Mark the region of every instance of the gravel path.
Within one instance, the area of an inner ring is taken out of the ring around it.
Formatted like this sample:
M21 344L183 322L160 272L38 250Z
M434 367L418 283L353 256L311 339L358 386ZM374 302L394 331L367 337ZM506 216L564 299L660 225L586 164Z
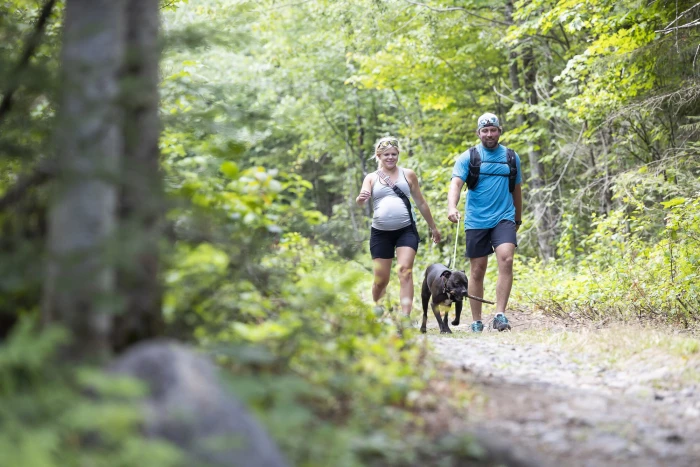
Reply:
M477 336L455 330L452 336L430 334L426 335L436 357L443 362L448 376L464 379L480 394L461 417L465 424L512 446L514 450L536 459L535 464L557 466L700 466L700 389L691 384L675 385L659 384L673 375L667 365L648 363L625 370L614 370L602 366L599 359L580 354L574 355L539 344L506 343L495 333L487 333Z

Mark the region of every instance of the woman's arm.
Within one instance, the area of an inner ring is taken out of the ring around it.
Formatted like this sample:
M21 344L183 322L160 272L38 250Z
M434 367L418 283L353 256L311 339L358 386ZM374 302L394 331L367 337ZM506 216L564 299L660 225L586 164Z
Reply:
M364 205L371 196L372 182L375 175L374 173L371 173L366 176L364 180L359 194L356 199L356 203L360 206L364 206Z
M405 174L410 187L412 197L416 204L416 206L428 224L430 228L432 236L434 242L437 243L441 240L441 235L434 221L428 204L422 195L416 173L409 169L404 169Z

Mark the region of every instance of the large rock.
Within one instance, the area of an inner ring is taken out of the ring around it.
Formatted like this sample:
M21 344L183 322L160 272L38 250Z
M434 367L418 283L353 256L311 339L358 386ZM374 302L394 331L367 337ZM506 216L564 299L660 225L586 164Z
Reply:
M177 445L192 457L193 465L232 466L241 467L279 467L287 465L273 441L240 403L221 386L215 366L205 358L187 347L174 342L156 341L142 343L131 348L110 365L110 371L130 375L147 383L150 388L150 394L145 401L145 435L166 439Z

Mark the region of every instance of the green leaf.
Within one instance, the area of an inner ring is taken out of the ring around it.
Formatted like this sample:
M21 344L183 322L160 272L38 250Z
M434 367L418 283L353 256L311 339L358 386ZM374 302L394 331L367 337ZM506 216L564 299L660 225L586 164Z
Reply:
M236 179L239 173L239 168L237 164L231 161L227 161L222 164L220 168L221 172L225 174L228 178Z
M686 198L678 197L672 199L668 201L662 202L660 203L666 208L670 208L683 204L687 201Z

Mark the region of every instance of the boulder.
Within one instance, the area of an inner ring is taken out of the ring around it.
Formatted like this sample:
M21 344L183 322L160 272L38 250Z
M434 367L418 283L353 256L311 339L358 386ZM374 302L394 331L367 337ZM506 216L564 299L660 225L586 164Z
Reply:
M110 364L109 370L121 374L129 375L146 383L151 391L144 401L144 432L146 436L161 438L169 441L180 447L189 457L190 465L253 467L282 467L287 465L276 445L243 405L222 387L215 365L206 358L184 345L170 341L151 341L135 345Z

